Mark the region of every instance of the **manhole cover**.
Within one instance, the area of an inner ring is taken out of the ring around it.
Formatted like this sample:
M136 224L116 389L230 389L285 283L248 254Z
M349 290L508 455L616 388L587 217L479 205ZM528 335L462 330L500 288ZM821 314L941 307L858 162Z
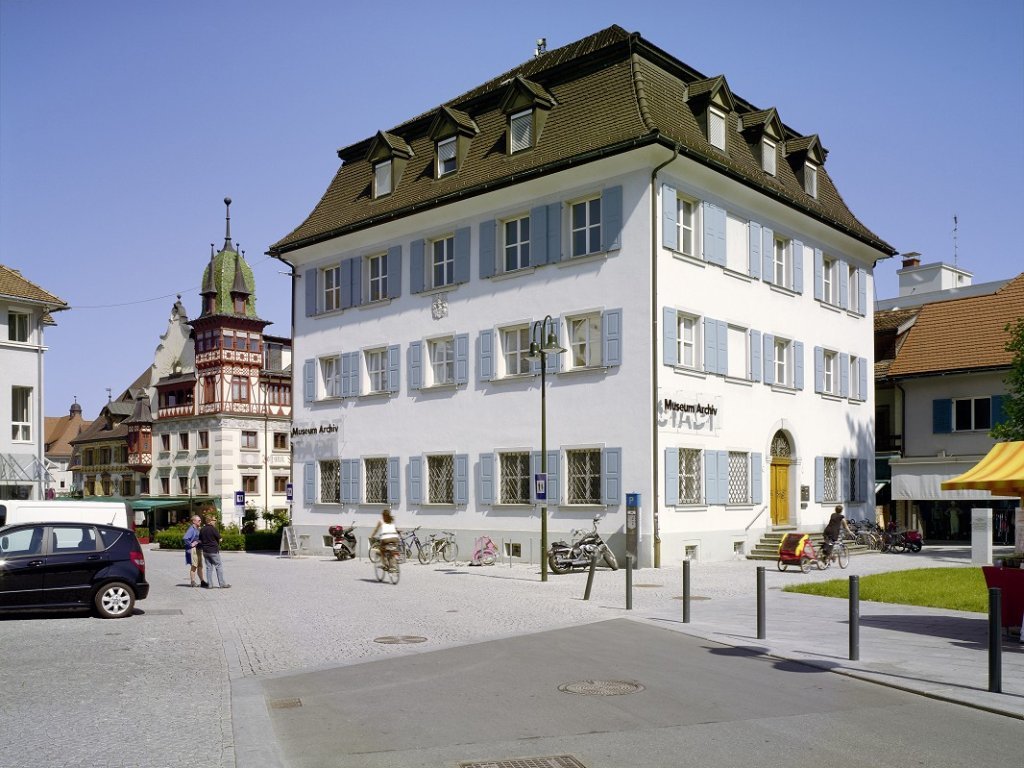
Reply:
M496 760L459 762L459 768L586 768L586 766L571 755L556 755L558 756L519 758Z
M558 689L563 692L580 695L607 696L631 694L644 690L644 686L638 683L627 681L605 680L585 680L560 685Z
M710 597L704 596L691 595L690 598L691 601L703 601L710 600ZM673 599L682 601L684 598L682 595L673 597Z
M297 708L302 706L301 699L297 698L285 698L283 699L271 700L269 703L270 708L275 709Z
M374 642L382 644L413 644L425 642L428 638L420 636L383 636L374 639Z

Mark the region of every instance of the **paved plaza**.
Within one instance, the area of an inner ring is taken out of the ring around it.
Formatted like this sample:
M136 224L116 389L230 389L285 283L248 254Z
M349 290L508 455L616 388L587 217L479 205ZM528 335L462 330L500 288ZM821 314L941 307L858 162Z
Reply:
M629 653L644 655L644 647L702 642L704 648L731 648L740 657L799 661L803 666L882 684L867 691L902 689L978 712L998 712L1012 733L1024 734L1024 649L1015 639L1003 641L1003 694L988 693L986 622L985 615L861 603L861 660L848 660L847 602L780 592L783 585L905 568L970 565L968 547L928 547L920 554L856 556L847 571L778 573L773 564L744 561L691 565L691 623L682 624L681 572L678 567L634 571L632 610L626 610L625 573L598 569L590 601L583 601L586 573L553 577L542 584L537 565L405 564L399 585L377 583L367 560L339 562L327 557L281 558L271 554L225 553L225 571L232 590L190 589L182 552L147 550L147 572L153 589L132 618L110 621L70 614L28 614L0 619L2 649L0 754L9 768L47 765L230 768L296 765L297 733L289 729L307 689L323 696L334 675L360 675L401 663L412 683L431 667L465 668L465 678L480 673L481 654L497 653L529 669L531 638L550 637L566 662L585 651L559 641L593 624L595 636L637 637ZM379 686L405 724L425 724L432 708L397 695L402 683L392 680ZM767 638L756 640L756 568L766 564ZM494 699L530 705L506 673ZM376 688L363 682L354 701L377 712ZM620 680L625 672L606 658L590 675ZM405 765L367 757L331 765ZM586 669L566 667L566 675L551 678L554 687ZM323 721L323 740L330 739L331 724Z

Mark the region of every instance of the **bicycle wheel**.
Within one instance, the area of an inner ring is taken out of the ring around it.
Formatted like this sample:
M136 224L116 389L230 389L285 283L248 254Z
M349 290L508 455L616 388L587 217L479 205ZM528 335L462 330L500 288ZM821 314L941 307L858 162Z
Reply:
M379 550L375 547L370 547L368 554L369 560L373 563L379 563L380 559L380 554Z
M800 563L800 570L805 574L809 572L810 568L810 558L805 555L801 556Z
M837 556L838 564L841 569L847 568L849 561L849 553L845 545L846 544L837 544Z
M487 550L483 550L479 556L479 562L483 565L487 566L492 565L496 562L496 555L493 551Z
M388 576L392 584L396 584L399 582L400 574L400 566L397 557L391 556L389 559L389 566L387 570Z
M777 562L777 567L779 571L785 571L787 567L787 564L783 562L784 561L780 558Z
M441 552L441 556L445 562L455 562L458 558L458 545L454 540L446 541Z
M424 545L418 544L417 557L421 564L428 564L431 560L431 555L433 551L433 547L430 545Z
M373 562L374 574L378 582L383 582L385 573L385 567L383 564L382 559L378 552L378 558Z

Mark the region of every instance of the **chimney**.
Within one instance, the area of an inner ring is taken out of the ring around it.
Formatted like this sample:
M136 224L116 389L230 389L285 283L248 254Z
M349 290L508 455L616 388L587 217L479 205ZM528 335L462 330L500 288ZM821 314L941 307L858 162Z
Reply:
M920 265L920 253L916 252L909 252L902 255L902 268L906 269L916 267Z

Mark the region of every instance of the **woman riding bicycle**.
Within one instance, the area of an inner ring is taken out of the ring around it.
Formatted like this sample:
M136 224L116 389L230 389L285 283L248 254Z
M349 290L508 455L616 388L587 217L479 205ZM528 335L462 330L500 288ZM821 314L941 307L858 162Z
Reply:
M843 509L842 505L837 505L834 512L830 517L830 519L823 532L823 555L827 558L831 556L832 547L836 541L838 541L844 530L851 538L855 538L854 534L843 514Z
M381 515L381 519L377 524L370 536L371 540L376 541L379 549L383 550L387 549L392 550L396 550L399 539L399 534L393 520L393 517L389 509L383 509Z

